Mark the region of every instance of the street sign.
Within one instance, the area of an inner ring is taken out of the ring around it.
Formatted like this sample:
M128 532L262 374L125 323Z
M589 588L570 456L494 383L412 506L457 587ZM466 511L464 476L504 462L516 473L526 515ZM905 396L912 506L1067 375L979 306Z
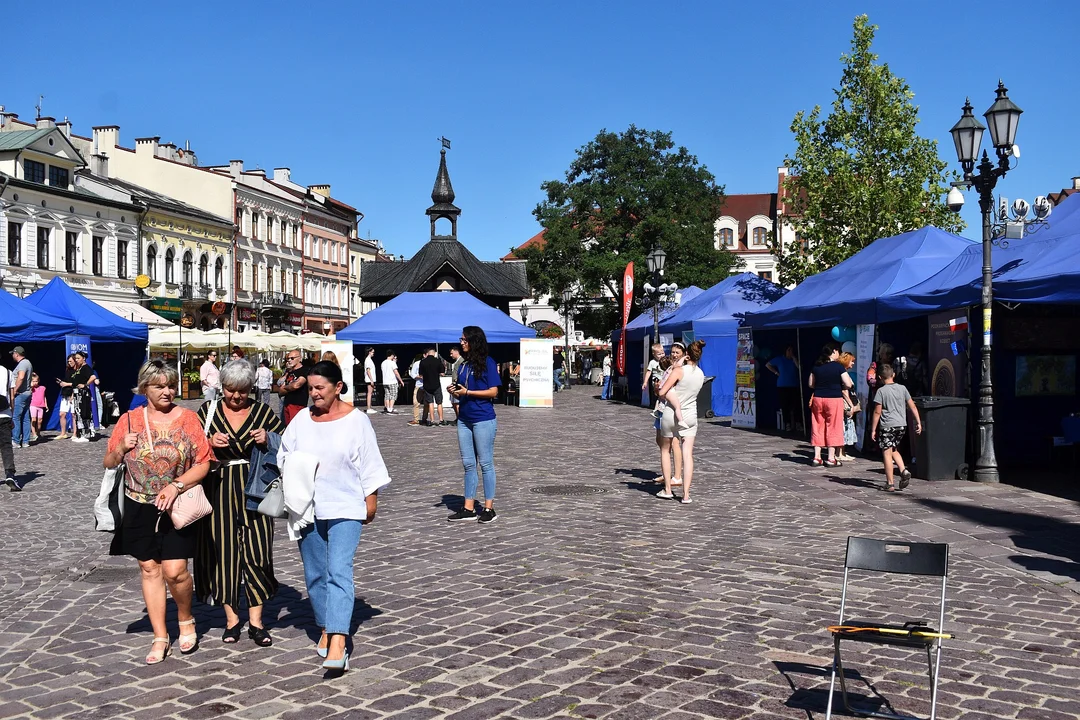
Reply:
M179 320L183 312L183 304L181 299L169 298L153 297L150 301L149 309L153 312L164 318L171 320Z

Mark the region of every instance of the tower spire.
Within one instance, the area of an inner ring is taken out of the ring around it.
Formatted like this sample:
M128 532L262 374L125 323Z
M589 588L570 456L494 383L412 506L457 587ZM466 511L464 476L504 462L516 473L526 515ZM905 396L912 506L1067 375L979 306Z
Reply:
M440 152L440 165L431 196L433 203L437 204L444 203L453 203L455 196L448 172L446 162L446 148L444 147Z
M426 212L430 219L431 231L431 240L441 239L452 240L457 240L457 218L461 214L461 210L453 204L455 195L449 175L446 163L446 152L450 145L450 141L441 137L440 164L431 196L433 204ZM447 219L451 221L451 231L449 235L443 236L436 234L436 220Z

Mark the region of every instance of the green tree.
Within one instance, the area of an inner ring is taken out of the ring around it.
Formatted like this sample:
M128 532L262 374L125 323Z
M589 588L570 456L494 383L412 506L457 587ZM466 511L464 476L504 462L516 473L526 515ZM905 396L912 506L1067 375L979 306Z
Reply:
M867 15L856 16L850 53L841 56L844 67L839 89L835 89L831 114L822 119L820 106L796 114L791 127L798 145L794 155L784 161L790 172L785 183L789 220L807 247L792 243L780 248L778 238L773 239L773 252L779 259L778 268L782 283L795 283L845 260L875 240L930 225L955 233L966 226L944 203L949 180L957 177L939 157L936 141L920 137L915 130L920 109L912 101L915 96L903 79L894 76L870 49L878 26L869 24Z
M603 130L590 142L579 149L563 180L549 180L540 185L546 196L533 212L545 230L544 243L519 252L528 263L529 281L535 293L551 295L553 304L559 307L563 290L573 288L575 295L572 302L579 328L594 336L604 336L615 326L621 294L621 279L628 261L635 262L635 285L638 289L647 278L646 255L657 245L667 253L664 279L684 287L693 284L708 286L726 277L739 260L726 250L714 248L714 227L724 197L712 174L684 147L675 147L671 133L640 129L632 125L622 134Z

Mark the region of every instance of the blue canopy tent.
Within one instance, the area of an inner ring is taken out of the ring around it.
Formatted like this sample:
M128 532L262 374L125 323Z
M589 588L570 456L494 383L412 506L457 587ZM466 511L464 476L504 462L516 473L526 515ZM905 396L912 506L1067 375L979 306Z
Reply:
M749 314L745 323L757 329L787 328L878 323L891 319L880 299L907 294L908 290L939 272L967 250L979 244L975 241L954 235L933 227L926 227L895 236L876 240L854 256L831 268L808 278L767 309Z
M145 324L133 322L113 313L76 292L59 277L55 277L43 287L25 298L25 304L62 321L62 328L54 336L47 338L34 338L64 341L69 334L88 336L92 345L91 356L102 390L113 390L118 405L123 408L128 407L139 368L145 358L148 339L148 328ZM48 389L51 412L46 428L59 429L58 402L59 391L49 376L63 377L66 352L56 353L54 348L38 353L33 359L35 369Z
M731 416L735 397L735 371L737 331L747 313L765 308L781 299L786 290L752 273L742 273L730 277L705 291L692 300L681 305L677 311L659 325L662 333L671 333L679 337L685 332L692 332L695 340L703 340L706 344L699 366L706 376L714 376L711 399L713 412L719 416Z
M498 309L488 305L467 292L409 292L400 294L336 333L336 338L369 345L388 344L458 343L463 326L474 325L483 329L489 343L515 343L524 338L537 337L534 330L516 321Z
M627 342L639 341L652 336L653 318L652 311L648 309L626 324ZM659 316L661 322L675 313L678 309L704 292L700 287L690 286L678 292L678 304L670 306L662 310ZM621 333L617 330L613 336L613 342L618 342Z
M56 316L21 299L0 288L0 343L21 343L63 340L65 335L72 330L70 320Z

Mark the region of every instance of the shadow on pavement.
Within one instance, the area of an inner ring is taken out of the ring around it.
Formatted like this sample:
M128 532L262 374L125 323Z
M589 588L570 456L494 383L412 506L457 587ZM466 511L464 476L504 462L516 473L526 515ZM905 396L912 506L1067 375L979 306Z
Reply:
M453 494L444 494L439 502L435 503L432 507L444 507L448 509L457 509L464 506L464 496Z
M649 470L641 468L636 468L630 469L624 468L620 468L613 471L617 475L629 475L634 478L641 480L652 480L658 476L655 470Z
M1015 531L1010 537L1016 547L1046 555L1057 556L1066 559L1061 561L1029 556L1012 556L1012 561L1031 570L1052 572L1059 575L1080 579L1080 525L1062 521L1052 517L1024 512L1001 510L939 500L921 498L916 501L926 506L983 525L1005 528Z
M810 462L813 456L812 452L808 452L790 453L782 452L780 453L775 453L773 457L782 461L800 464L810 467Z
M42 473L35 471L30 471L23 473L17 473L15 477L19 480L19 485L24 488L43 476Z
M774 665L794 692L784 704L788 707L807 712L807 720L813 720L815 713L824 714L827 708L828 696L828 683L831 673L831 667L797 662L774 661ZM886 701L858 671L846 667L844 675L848 683L854 681L862 683L873 695L863 695L852 692L850 686L848 696L850 701L858 708L877 712L883 705L887 705ZM844 709L838 681L834 695L833 715L854 716ZM817 680L805 680L800 683L791 675L802 675L820 679L826 683L823 687ZM817 683L819 687L809 688L800 688L799 684Z
M834 475L824 475L823 477L830 482L852 487L862 488L876 490L882 490L883 486L878 482L873 481L860 478L850 477L842 477Z

